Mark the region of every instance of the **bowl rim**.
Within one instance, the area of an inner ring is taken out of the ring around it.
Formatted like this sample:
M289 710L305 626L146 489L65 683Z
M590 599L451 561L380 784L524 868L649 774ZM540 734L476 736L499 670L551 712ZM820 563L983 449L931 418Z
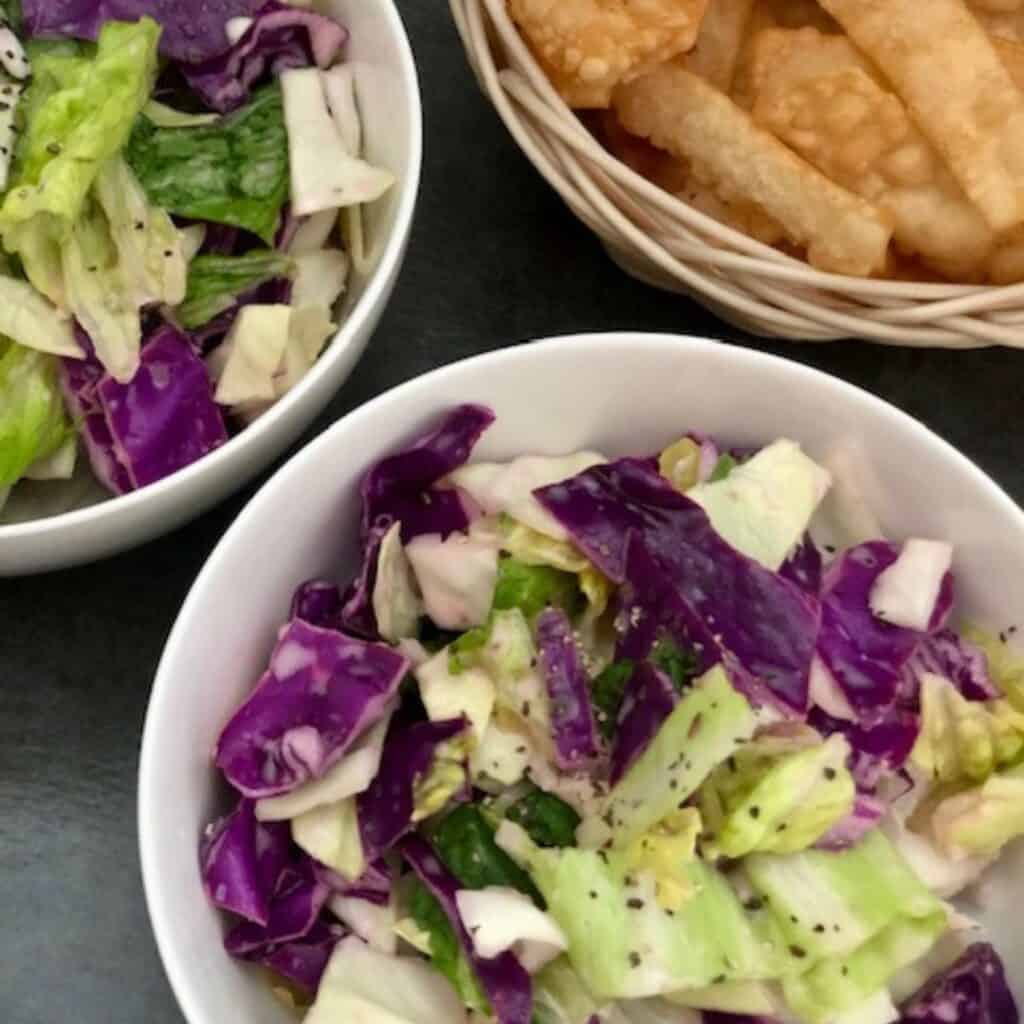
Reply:
M282 488L288 487L303 474L322 448L331 446L337 436L394 408L400 408L408 395L426 389L439 379L484 365L497 376L508 363L534 359L541 361L548 355L576 345L601 346L627 350L643 346L667 358L712 352L725 346L757 372L781 372L797 383L831 390L839 400L863 403L869 411L889 418L892 423L960 464L977 489L985 492L1014 520L1024 537L1024 511L993 478L942 436L905 411L861 387L810 366L780 356L703 337L663 332L619 330L554 336L473 356L442 366L397 385L342 417L288 460L258 489L219 541L193 583L174 622L158 664L147 707L141 741L136 808L140 864L147 910L163 968L185 1019L192 1024L206 1024L195 987L170 939L170 919L164 916L156 896L162 884L156 868L161 846L156 840L159 802L155 779L158 770L153 735L172 710L173 693L172 672L179 650L188 644L189 626L209 581L221 571L221 565L229 556L237 538Z
M256 443L259 437L272 433L280 420L287 418L293 408L301 403L307 391L329 372L334 363L343 359L354 339L375 315L401 262L410 235L421 183L423 158L423 104L416 61L405 25L394 0L385 0L383 11L399 50L398 70L406 90L411 124L409 168L398 183L399 193L393 224L380 258L361 295L334 335L320 358L299 384L274 404L271 409L211 453L165 478L138 490L108 498L91 505L50 516L11 524L0 524L0 544L39 540L48 535L89 526L108 516L129 515L147 502L158 502L178 488L186 488L200 480L218 475L222 467L240 456L246 445Z

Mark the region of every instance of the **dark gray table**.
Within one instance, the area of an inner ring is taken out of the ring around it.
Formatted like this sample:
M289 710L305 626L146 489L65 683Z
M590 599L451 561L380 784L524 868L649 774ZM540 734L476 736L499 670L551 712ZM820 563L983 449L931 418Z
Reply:
M252 487L193 524L139 550L93 567L0 585L0 1019L6 1024L181 1023L181 1018L158 961L146 915L136 854L135 795L138 743L152 675L169 629L190 584L211 550L253 491ZM371 397L432 367L531 338L594 329L632 328L702 334L763 348L815 365L875 392L923 420L980 463L1020 501L1024 496L1024 461L1017 446L1024 435L1024 413L1016 402L1021 358L1003 350L962 354L892 350L849 343L818 347L767 344L742 337L696 306L625 279L527 164L476 90L443 4L401 0L419 63L426 109L426 167L415 233L397 293L359 369L312 430L309 437Z

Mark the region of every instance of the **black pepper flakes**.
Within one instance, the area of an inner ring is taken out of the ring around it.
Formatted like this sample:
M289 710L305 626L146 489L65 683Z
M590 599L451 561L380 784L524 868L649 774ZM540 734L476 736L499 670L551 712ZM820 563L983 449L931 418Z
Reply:
M756 912L762 910L764 905L763 900L757 897L753 897L744 904L744 908L749 912Z
M795 915L790 915L790 919L791 923L795 924L799 924L799 920L797 916Z
M806 950L799 946L795 945L790 945L789 951L793 957L800 959L807 957Z
M830 766L826 766L823 773L826 780L831 781L835 780L837 776L836 769Z
M820 923L813 926L813 931L818 934L823 934L826 930L825 926Z
M716 977L712 979L712 985L718 985L723 984L727 979L727 975L721 974Z
M591 899L596 899L598 898L598 894L596 891L592 890L588 893Z
M758 819L760 815L760 808L756 805L749 808L749 814L752 819Z
M644 908L644 900L635 897L627 900L626 904L629 909L639 910Z
M641 965L642 961L639 953L635 951L631 951L629 954L629 963L632 968L637 968Z

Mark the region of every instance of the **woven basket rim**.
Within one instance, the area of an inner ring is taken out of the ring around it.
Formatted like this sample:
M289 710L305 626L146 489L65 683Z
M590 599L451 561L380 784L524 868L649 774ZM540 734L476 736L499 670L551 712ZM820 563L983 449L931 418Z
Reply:
M688 294L727 320L753 333L802 341L823 341L854 337L889 345L964 349L995 345L1024 348L1024 283L1000 286L858 278L816 270L805 262L721 224L639 175L602 147L551 85L508 15L504 0L450 0L452 15L477 80L522 151L577 216L600 238L612 258L628 273L657 287Z

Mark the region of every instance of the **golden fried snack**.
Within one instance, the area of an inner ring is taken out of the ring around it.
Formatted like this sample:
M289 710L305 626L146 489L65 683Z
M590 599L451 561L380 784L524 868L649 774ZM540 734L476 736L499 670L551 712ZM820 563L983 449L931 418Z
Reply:
M785 240L785 234L779 225L752 204L738 200L727 202L715 194L713 190L697 181L688 163L625 130L614 111L607 109L587 119L588 126L606 149L633 170L667 192L674 195L698 210L723 224L769 245L777 244Z
M806 246L809 263L822 269L864 277L884 269L892 228L891 217L863 199L827 179L770 134L761 129L731 99L676 63L668 63L615 90L612 102L625 128L689 163L698 182L714 184L715 194L727 202L739 200L754 205L782 226L793 245Z
M998 14L988 13L978 9L972 9L975 15L988 35L994 39L1002 39L1014 42L1024 42L1024 12L1002 13Z
M754 0L711 0L704 18L694 49L681 59L687 69L703 78L717 88L726 93L730 91L737 63L746 35Z
M651 67L693 48L709 0L508 0L508 10L549 78L570 107L578 108L608 108L613 88L621 81L627 81Z
M794 29L806 27L812 27L825 32L839 32L840 29L836 22L819 4L816 0L757 0L758 7L762 7L775 26Z
M920 0L819 0L842 25L853 41L885 74L907 106L914 120L940 153L963 188L994 231L1002 231L1024 222L1024 95L1015 86L986 34L962 0L928 0L924 9Z
M1019 89L1024 90L1024 43L1011 41L1000 38L993 38L992 43L1004 66Z
M971 6L982 12L995 13L1010 13L1024 10L1024 0L971 0Z
M845 36L823 34L811 28L794 31L775 29L763 31L755 48L752 79L756 86L753 119L792 148L828 177L892 214L895 222L894 239L907 255L918 255L923 263L949 278L966 281L983 279L995 241L994 234L926 139L911 120L904 105Z

